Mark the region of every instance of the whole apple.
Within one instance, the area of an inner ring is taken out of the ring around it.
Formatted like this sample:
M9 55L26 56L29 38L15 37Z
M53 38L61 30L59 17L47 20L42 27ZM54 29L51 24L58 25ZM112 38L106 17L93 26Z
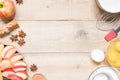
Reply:
M10 17L14 16L15 12L15 8L14 4L12 0L0 0L0 18L7 19L8 18L12 18Z

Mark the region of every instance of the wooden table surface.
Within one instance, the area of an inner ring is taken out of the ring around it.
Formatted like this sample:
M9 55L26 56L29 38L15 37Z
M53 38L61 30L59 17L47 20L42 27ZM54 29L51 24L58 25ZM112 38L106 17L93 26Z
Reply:
M104 37L107 32L103 31L101 31L96 28L97 16L103 13L98 7L95 0L23 0L23 5L18 5L15 3L16 8L16 12L15 19L19 22L20 26L20 28L10 33L11 34L16 34L19 30L23 29L27 34L26 38L25 39L26 43L25 45L21 47L16 43L12 43L9 39L10 35L8 35L0 39L0 41L4 42L6 44L11 44L15 45L20 52L24 55L26 61L27 61L28 66L29 68L31 64L36 64L38 68L37 72L31 72L28 67L29 77L29 80L31 80L32 75L36 73L40 73L44 75L45 76L47 80L88 80L88 78L92 71L96 69L97 67L106 65L104 62L100 64L95 64L90 58L90 53L93 49L98 48L104 51L106 51L106 49L109 43L104 40ZM1 25L3 24L1 20Z

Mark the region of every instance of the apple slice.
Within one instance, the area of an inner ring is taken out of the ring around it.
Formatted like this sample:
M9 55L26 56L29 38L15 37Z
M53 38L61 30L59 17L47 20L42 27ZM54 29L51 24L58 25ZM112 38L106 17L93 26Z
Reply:
M12 63L14 63L22 59L23 59L23 58L22 54L18 53L14 54L13 55L10 59Z
M2 73L3 76L6 77L10 74L15 74L15 71L11 68L7 69L5 69Z
M9 79L14 80L23 80L23 78L15 74L10 74L6 77Z
M4 44L2 43L0 43L0 55L1 55L4 48Z
M0 80L3 80L2 74L0 70Z
M20 71L15 73L17 74L15 75L22 77L23 80L27 79L28 75L26 71Z
M9 60L7 59L6 59L2 61L0 65L0 70L2 71L8 68L12 68L13 66Z
M6 57L5 56L9 51L10 50L14 48L14 46L10 45L8 46L7 46L3 49L2 54L2 58Z
M11 48L11 49L7 51L4 57L4 59L9 59L14 53L15 55L16 50L17 52L16 48Z
M0 64L2 61L2 52L4 48L4 44L2 43L0 43Z
M18 61L12 65L14 65L14 67L13 68L15 72L18 71L23 71L27 69L27 64L23 61Z

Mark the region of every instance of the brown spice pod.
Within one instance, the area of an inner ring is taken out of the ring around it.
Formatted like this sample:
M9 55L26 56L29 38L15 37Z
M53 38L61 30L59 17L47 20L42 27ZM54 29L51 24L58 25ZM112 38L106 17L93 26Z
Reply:
M41 74L34 74L32 78L32 80L46 80L44 76Z

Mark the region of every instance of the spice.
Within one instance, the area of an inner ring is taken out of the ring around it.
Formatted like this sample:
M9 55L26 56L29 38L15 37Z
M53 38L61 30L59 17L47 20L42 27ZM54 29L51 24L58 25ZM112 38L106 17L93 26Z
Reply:
M18 22L14 19L13 20L8 23L7 23L4 25L0 27L0 36L4 36L5 34L9 33L15 29L19 27L19 26Z
M19 37L24 38L25 38L26 34L22 29L20 32L19 30Z
M30 69L32 72L37 71L38 68L37 67L35 64L32 64L30 67Z
M26 43L24 39L25 39L26 34L23 30L19 30L21 31L18 31L18 34L12 35L11 34L10 39L12 42L16 42L21 46L22 46Z
M23 4L23 0L16 0L16 3L20 5L21 4Z
M10 40L11 38L12 43L13 42L18 40L18 35L11 35Z
M25 44L25 43L24 39L20 39L19 41L18 39L18 44L21 46Z

